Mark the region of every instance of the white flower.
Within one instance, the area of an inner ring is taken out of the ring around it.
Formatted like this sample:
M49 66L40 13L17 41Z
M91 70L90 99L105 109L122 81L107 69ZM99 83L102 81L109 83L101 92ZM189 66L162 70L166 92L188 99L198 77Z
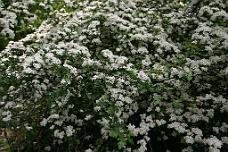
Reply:
M148 123L145 123L143 120L140 124L139 133L141 135L147 135L149 130L151 129L148 127L150 127Z
M164 135L163 138L163 140L168 140L168 136Z
M96 65L100 66L101 64L100 65L99 61L95 61L92 59L85 59L83 62L82 66L84 67L85 66L89 66Z
M101 119L103 120L97 120L97 122L104 126L108 126L109 122L109 120L104 118Z
M11 113L9 114L1 120L3 120L3 121L7 122L11 120L12 114Z
M117 107L121 107L125 104L121 101L119 100L118 101L117 100L115 104Z
M214 147L215 148L221 148L223 144L222 141L220 141L217 137L213 136L212 136L209 138L205 139L205 143L209 145L210 146Z
M33 128L29 126L26 126L27 131L28 130L32 130Z
M92 115L87 115L84 119L87 121L91 119L92 117Z
M203 136L202 130L198 128L193 128L191 129L194 134L198 135Z
M137 75L138 78L144 81L150 80L149 79L149 78L145 72L141 70L140 72L139 70L139 73Z
M155 120L156 124L159 126L160 126L166 123L166 121L162 119L160 120Z
M228 137L222 137L221 140L224 144L228 144Z
M221 152L220 149L213 147L209 147L209 152Z
M100 111L101 109L101 107L99 106L95 106L94 109L96 111Z
M156 112L160 112L160 107L156 107L155 110Z
M64 121L57 120L59 121L56 121L53 123L59 126L62 126L63 122Z
M8 109L9 108L13 108L11 107L15 106L15 102L9 101L11 102L7 102L4 108ZM9 88L9 90L10 90L10 89Z
M120 57L116 57L115 62L117 62L118 65L124 64L128 59L127 57L123 56L118 56Z
M189 136L185 136L184 138L186 143L191 144L195 143L194 142L194 141L193 137Z
M134 127L136 126L134 125L128 124L127 129L128 127L128 130L136 136L138 135L139 129Z
M73 129L73 126L68 126L66 127L65 128L66 134L68 137L74 135L72 134L76 131Z
M51 147L50 146L46 146L45 149L45 151L50 151L51 149Z
M148 55L147 54L144 60L142 60L142 65L146 66L150 66L151 65L151 61Z
M113 58L114 56L112 52L110 50L106 49L107 50L102 50L102 51L104 57Z
M174 122L170 124L168 124L168 128L174 128L177 132L182 133L186 132L187 130L184 128L187 127L187 124L184 123Z
M40 122L41 127L42 126L46 126L46 125L48 121L49 120L45 118L41 121L43 122Z
M54 133L54 135L56 138L63 139L64 135L65 135L64 131L59 132L61 131L58 130L55 130Z
M29 74L35 74L37 72L33 70L32 69L27 67L27 68L24 69L23 72Z
M40 69L41 67L42 66L38 63L33 63L33 65L36 69Z
M46 54L46 57L49 58L53 58L54 56L54 54L49 52L49 53Z
M147 48L145 47L141 47L135 52L142 54L147 54L148 52Z
M188 146L188 147L182 150L182 152L194 152L191 146Z
M51 117L50 115L48 119L58 119L59 118L59 114L52 114Z
M145 152L147 149L146 145L147 145L146 141L144 139L140 139L142 140L137 141L137 144L140 144L140 148L137 150L140 152Z
M213 131L218 134L219 134L219 128L217 127L212 127Z
M85 152L93 152L92 149L88 148L90 149L85 150Z

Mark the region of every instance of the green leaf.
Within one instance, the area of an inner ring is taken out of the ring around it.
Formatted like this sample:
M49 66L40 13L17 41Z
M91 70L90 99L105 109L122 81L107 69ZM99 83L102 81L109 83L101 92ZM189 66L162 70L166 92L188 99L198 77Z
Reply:
M133 71L129 71L127 72L131 79L132 78L133 80L137 80L138 79L134 72Z
M166 87L163 89L168 90L174 90L174 88L170 87Z
M181 104L182 100L174 100L173 102L174 108L179 109L180 107L180 102Z
M128 138L128 142L132 145L134 145L133 139L132 138Z
M139 85L138 89L139 93L145 93L147 90L147 88L145 84L139 84Z
M154 93L153 99L157 102L161 102L163 98L161 95L155 94Z
M147 89L151 92L155 91L156 90L156 86L151 84L149 84L148 86L147 84Z
M127 139L121 138L119 142L118 143L118 149L121 149L125 147L127 143L126 140Z
M192 72L188 72L190 73L186 73L185 76L189 83L192 79Z
M0 93L3 93L4 92L4 88L2 87L0 87Z
M119 134L116 130L116 129L110 131L110 136L114 138L117 138Z
M127 135L127 141L132 145L134 145L134 142L132 138L130 138L136 136L132 133L130 131Z
M4 49L5 49L5 48L9 42L9 39L7 37L0 35L0 45L1 43L0 47L0 51Z
M116 109L114 106L112 106L108 108L107 111L108 113L112 115L113 114L115 113Z
M95 144L98 145L102 145L104 141L102 140L104 139L100 139L96 140Z
M76 143L79 144L81 143L79 139L76 139Z
M103 107L107 106L107 102L106 102L102 100L100 100L97 104L100 106L105 106Z

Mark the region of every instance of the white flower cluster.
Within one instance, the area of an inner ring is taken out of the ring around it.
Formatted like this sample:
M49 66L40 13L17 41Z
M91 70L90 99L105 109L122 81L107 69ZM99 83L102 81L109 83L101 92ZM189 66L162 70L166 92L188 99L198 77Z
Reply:
M228 151L228 122L226 118L228 113L227 79L228 47L227 2L223 0L212 2L203 2L197 0L187 3L178 0L161 2L144 0L99 0L89 1L61 0L57 1L49 0L42 0L38 2L30 0L19 2L0 2L4 6L0 6L0 44L7 43L0 51L0 122L17 133L24 128L23 135L14 142L26 144L20 147L21 149L27 147L32 143L35 150L52 151L64 151L65 144L74 150L95 151L114 151L118 150L139 152L158 150L162 151ZM164 144L161 148L157 143ZM39 142L40 147L35 146Z

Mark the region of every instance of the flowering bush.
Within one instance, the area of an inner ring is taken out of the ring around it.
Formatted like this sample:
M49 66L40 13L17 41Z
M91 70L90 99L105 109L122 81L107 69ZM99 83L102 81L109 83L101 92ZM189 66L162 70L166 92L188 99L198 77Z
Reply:
M190 1L178 0L169 1L135 0L99 0L95 1L61 0L56 2L52 0L26 1L17 2L11 1L1 1L0 28L0 39L1 45L0 60L0 106L1 128L10 129L10 133L6 135L11 151L18 151L136 151L183 151L228 151L228 122L226 118L228 111L227 93L228 75L228 58L227 51L228 25L227 2L223 0L212 2L208 0L203 1L195 0Z

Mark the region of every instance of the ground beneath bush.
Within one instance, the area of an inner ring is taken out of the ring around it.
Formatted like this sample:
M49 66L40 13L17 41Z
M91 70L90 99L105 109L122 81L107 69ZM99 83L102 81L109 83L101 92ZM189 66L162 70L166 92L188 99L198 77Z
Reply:
M0 136L0 152L8 152L9 150L7 144L7 142L4 136L4 132L2 129L0 132L1 133Z

